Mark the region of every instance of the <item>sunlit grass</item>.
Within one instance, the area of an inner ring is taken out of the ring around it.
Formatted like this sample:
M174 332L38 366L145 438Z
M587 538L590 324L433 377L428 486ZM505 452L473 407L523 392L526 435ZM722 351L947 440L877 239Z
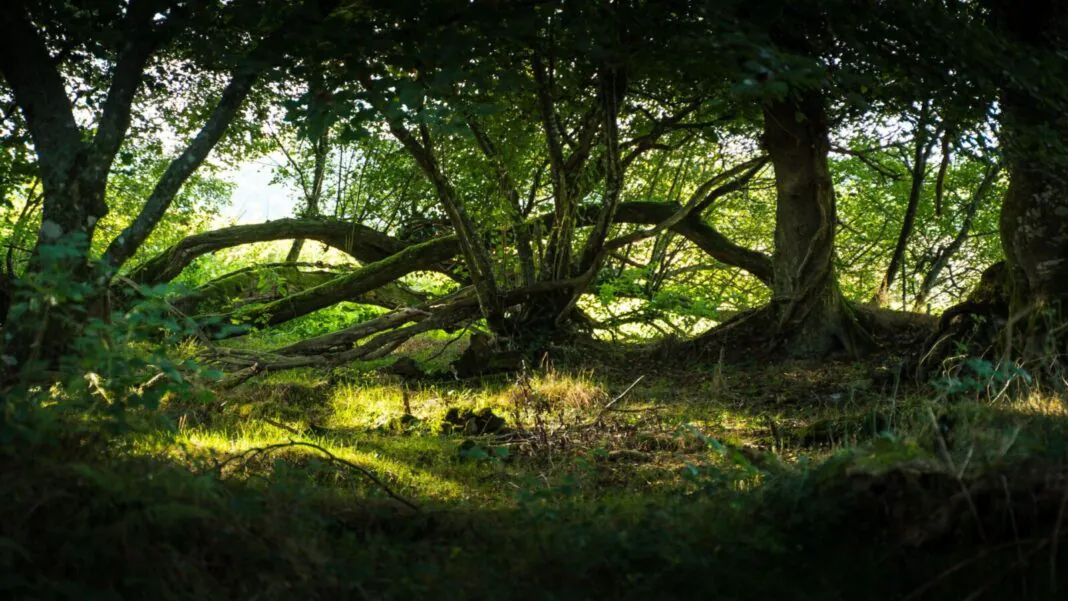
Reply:
M568 485L579 498L641 503L659 495L683 492L694 486L685 475L698 465L742 472L746 487L759 485L774 471L796 471L843 453L852 454L857 469L880 471L905 462L919 462L931 469L960 472L1039 452L1068 457L1061 441L1068 438L1063 398L1048 394L994 403L959 402L924 389L903 394L874 385L864 364L840 364L815 368L804 364L677 370L642 364L571 367L537 366L528 373L462 380L449 377L409 382L376 371L396 358L341 367L333 373L310 368L269 374L221 395L216 409L183 416L181 407L166 408L181 426L168 443L142 444L142 454L166 453L185 462L221 462L253 449L290 440L308 441L375 473L397 493L420 504L447 507L514 507L524 491ZM290 448L275 451L235 472L233 477L287 479L309 484L326 497L382 496L368 480L325 459L314 449ZM490 410L516 432L542 433L557 443L510 446L506 438L448 433L442 422L450 409ZM461 353L467 341L439 331L419 338L403 348L425 366L428 358L445 363ZM490 457L468 457L460 446L473 444L488 451ZM492 449L506 446L507 461L494 457ZM415 421L400 420L408 412Z

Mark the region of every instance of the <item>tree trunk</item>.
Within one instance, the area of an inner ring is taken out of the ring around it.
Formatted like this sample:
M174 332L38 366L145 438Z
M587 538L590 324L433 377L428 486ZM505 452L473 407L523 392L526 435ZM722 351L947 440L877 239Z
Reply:
M915 145L911 175L911 185L906 210L899 235L889 264L882 280L872 299L872 305L885 306L889 301L889 293L894 280L901 268L907 246L912 233L927 170L927 164L932 148L928 135L927 126L930 119L930 101L925 100L921 107L917 122L917 131L915 135Z
M990 189L1000 173L1000 166L994 165L989 168L979 186L974 192L971 200L964 211L964 218L957 234L949 244L938 253L925 276L913 305L913 312L919 312L923 310L929 298L930 293L936 285L942 272L948 264L950 260L963 246L967 239L980 204L987 195Z
M1065 302L1068 297L1068 157L1060 146L1068 137L1068 97L1059 84L1049 85L1048 81L1058 81L1062 73L1046 74L1040 82L1011 80L1002 90L1002 139L1010 181L1002 206L1000 228L1010 284L1010 324L1018 319L1023 348L1006 349L1011 355L1031 359L1058 357L1063 353L1063 334L1056 336L1066 319ZM1049 65L1062 65L1063 39L1068 30L1068 6L1054 0L1020 3L1004 0L997 3L994 13L996 24L1016 46L1020 54Z
M329 157L329 129L325 127L313 138L313 145L314 163L310 189L304 189L306 206L301 217L314 219L318 217L320 212L320 204L325 178L327 161ZM309 90L312 95L318 97L326 93L326 87L321 73L315 72L311 77ZM305 239L299 238L294 240L286 259L287 262L297 262L303 247Z
M5 320L3 354L5 380L14 378L16 374L25 379L34 380L37 370L53 370L89 318L89 308L100 289L91 280L92 269L89 260L89 245L96 223L108 210L103 201L103 185L88 185L84 183L71 183L63 190L46 198L41 230L25 276L15 282L12 303L15 307L26 306L26 312L15 318L9 314ZM44 302L44 296L52 296L57 302Z
M764 105L764 142L774 166L777 196L772 309L779 323L773 340L789 354L800 356L821 356L839 349L857 355L867 339L838 288L834 266L834 245L836 216L835 197L828 162L829 140L822 95L808 91L796 101L779 101Z
M123 43L117 55L107 95L91 141L84 141L62 76L24 2L0 13L0 72L13 91L33 138L45 196L40 233L22 289L40 297L43 284L50 302L27 303L19 319L7 319L2 356L3 381L11 382L18 376L29 382L37 377L26 365L40 362L51 368L68 352L89 317L89 312L116 272L133 255L161 220L180 188L205 159L234 118L261 72L280 57L279 44L312 15L329 14L338 2L312 0L252 48L249 55L235 67L230 80L202 128L170 164L133 222L111 242L100 261L90 267L88 255L96 224L108 213L105 194L110 168L128 132L134 100L146 66L160 43L177 31L153 3L131 2L122 25ZM50 246L66 246L65 252L42 252Z

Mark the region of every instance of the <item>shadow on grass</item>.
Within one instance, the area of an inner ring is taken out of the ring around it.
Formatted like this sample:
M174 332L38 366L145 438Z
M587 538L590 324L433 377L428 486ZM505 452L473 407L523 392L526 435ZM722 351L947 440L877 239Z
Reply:
M1068 529L1062 528L1068 485L1063 463L1035 458L1000 462L962 478L918 459L875 468L848 454L747 487L708 485L695 492L592 502L566 483L520 491L516 508L492 509L476 506L416 513L375 497L323 495L316 486L291 479L222 480L160 458L115 457L109 446L91 437L58 436L45 445L5 450L0 485L5 501L0 508L0 587L10 599L400 599L433 597L437 599L936 599L1060 598L1068 555L1057 550Z

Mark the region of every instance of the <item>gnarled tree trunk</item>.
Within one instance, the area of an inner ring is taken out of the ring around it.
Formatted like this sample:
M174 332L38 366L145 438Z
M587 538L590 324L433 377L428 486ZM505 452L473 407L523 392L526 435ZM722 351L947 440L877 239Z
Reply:
M1041 78L1011 79L1002 89L1002 139L1010 181L1002 206L1000 228L1010 284L1010 323L1021 329L1022 348L1006 349L1011 355L1030 359L1059 357L1064 350L1063 324L1068 316L1065 311L1068 294L1068 158L1062 146L1068 137L1068 96L1061 83L1066 71L1062 66L1060 73L1046 74ZM1068 33L1068 6L1054 0L1019 3L1003 0L997 3L994 14L997 26L1017 47L1017 52L1052 66L1063 65L1064 38Z
M764 105L764 143L774 165L777 197L772 308L777 319L775 342L790 354L802 356L819 356L838 350L854 354L862 351L866 338L838 287L834 266L836 203L828 162L829 141L823 97L815 92L805 92L794 101L786 100Z

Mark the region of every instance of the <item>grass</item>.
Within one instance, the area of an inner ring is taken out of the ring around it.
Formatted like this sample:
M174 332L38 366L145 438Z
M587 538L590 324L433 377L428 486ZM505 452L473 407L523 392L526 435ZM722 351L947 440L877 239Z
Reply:
M608 350L580 362L561 359L519 376L404 383L367 365L334 371L293 370L244 384L207 403L171 397L157 414L134 414L135 431L116 439L67 434L5 458L5 507L0 510L0 558L13 576L0 584L16 598L215 598L493 599L681 598L900 599L920 590L922 598L1058 598L1051 574L1063 573L1064 554L1056 552L1063 499L1068 497L1068 421L1063 398L1041 393L1012 400L980 388L952 391L897 386L878 364L859 363L691 366ZM449 427L447 417L457 410L489 410L504 419L505 429L484 436ZM449 337L425 337L404 349L422 361L438 353ZM421 511L412 512L354 466L366 470ZM458 354L463 344L453 344L441 357ZM318 448L283 445L290 440L315 444Z
M1041 447L1046 454L1057 450L1065 408L1059 399L1042 395L1015 402L953 404L925 389L902 394L893 382L878 382L878 370L866 363L794 364L759 366L715 365L703 370L633 362L624 371L617 360L558 369L549 364L518 379L502 376L478 380L402 383L395 377L378 375L371 365L334 374L299 369L269 376L226 393L211 410L176 403L167 410L180 427L171 437L154 436L143 452L152 454L171 447L195 450L197 455L219 461L251 449L291 439L310 441L345 459L372 469L400 493L426 506L448 508L466 504L513 509L525 482L552 488L573 475L576 461L591 466L575 491L584 498L629 497L639 503L648 497L687 493L692 487L692 467L744 462L791 472L873 442L925 454L936 463L948 460L967 465L987 452L991 460L1024 457ZM490 410L526 438L476 437L442 432L442 422L450 408ZM333 481L324 492L373 494L375 488L351 476L339 475L334 466L305 467L314 450L292 449L273 455L279 461L299 464L310 482ZM407 348L416 358L434 356L449 339L427 336ZM415 420L401 424L406 404ZM941 452L940 436L952 447L948 456ZM953 432L941 431L952 420Z

